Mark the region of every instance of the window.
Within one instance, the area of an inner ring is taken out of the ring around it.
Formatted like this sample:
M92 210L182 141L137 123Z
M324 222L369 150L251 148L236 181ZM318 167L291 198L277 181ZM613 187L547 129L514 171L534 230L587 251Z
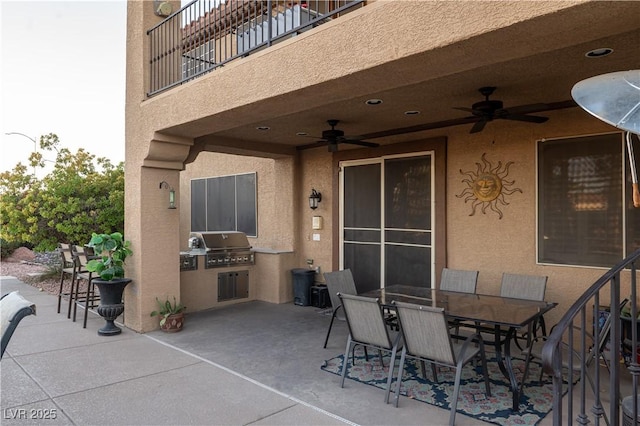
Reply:
M257 208L256 185L256 173L234 175L191 180L191 232L219 231L241 231L252 237L257 237Z
M545 140L538 143L538 262L545 263L610 267L617 263L629 253L640 246L640 210L633 207L629 164L624 137L619 133L565 139ZM634 142L635 151L639 152L640 144Z

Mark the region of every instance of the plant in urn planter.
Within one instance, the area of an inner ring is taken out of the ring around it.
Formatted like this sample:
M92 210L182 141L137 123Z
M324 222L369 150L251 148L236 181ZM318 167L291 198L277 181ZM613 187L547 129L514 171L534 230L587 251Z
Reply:
M88 262L87 270L97 274L100 278L93 278L92 282L98 286L100 294L100 304L97 309L98 313L106 320L105 326L98 330L98 334L107 336L120 334L122 330L114 324L114 320L124 311L122 296L124 289L132 280L124 277L124 264L126 257L133 255L130 246L130 241L125 241L121 233L116 232L111 234L102 233L102 234L93 233L88 246L93 248L96 257Z
M152 311L150 315L153 316L159 315L161 317L159 324L161 329L166 332L176 332L181 331L183 327L185 306L177 302L175 296L173 304L167 299L163 304L157 297L156 299L159 309Z

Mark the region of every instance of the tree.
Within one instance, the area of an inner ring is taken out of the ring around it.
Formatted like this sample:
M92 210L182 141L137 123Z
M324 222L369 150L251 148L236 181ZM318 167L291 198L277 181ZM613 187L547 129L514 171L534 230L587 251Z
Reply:
M110 160L102 157L98 158L81 148L72 154L69 149L60 147L60 141L55 134L40 136L40 152L33 152L29 159L31 167L45 167L42 151L57 152L54 170L40 180L28 172L27 167L19 163L9 172L0 172L0 208L1 220L0 237L8 242L26 242L32 244L37 251L45 251L54 249L59 241L83 245L89 242L92 234L97 229L107 233L122 232L124 225L124 162L114 166Z

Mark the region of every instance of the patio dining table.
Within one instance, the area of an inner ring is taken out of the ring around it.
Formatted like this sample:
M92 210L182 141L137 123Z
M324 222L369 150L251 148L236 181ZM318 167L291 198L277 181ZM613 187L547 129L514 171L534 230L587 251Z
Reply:
M448 319L477 324L482 324L483 328L490 327L493 331L495 337L493 342L499 367L502 372L509 381L513 399L513 410L518 411L522 387L515 375L512 364L511 344L518 331L527 328L558 303L526 300L489 295L453 292L437 290L429 288L400 285L392 285L387 287L366 292L360 296L379 298L382 305L388 308L393 308L392 302L396 301L443 308Z

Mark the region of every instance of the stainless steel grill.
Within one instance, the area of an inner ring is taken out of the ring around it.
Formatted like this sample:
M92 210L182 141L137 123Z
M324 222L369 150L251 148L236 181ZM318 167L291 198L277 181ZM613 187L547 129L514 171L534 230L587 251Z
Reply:
M234 231L226 231L222 232L191 232L189 240L190 253L196 255L206 255L205 268L211 268L241 265L249 265L255 263L254 256L245 233Z

